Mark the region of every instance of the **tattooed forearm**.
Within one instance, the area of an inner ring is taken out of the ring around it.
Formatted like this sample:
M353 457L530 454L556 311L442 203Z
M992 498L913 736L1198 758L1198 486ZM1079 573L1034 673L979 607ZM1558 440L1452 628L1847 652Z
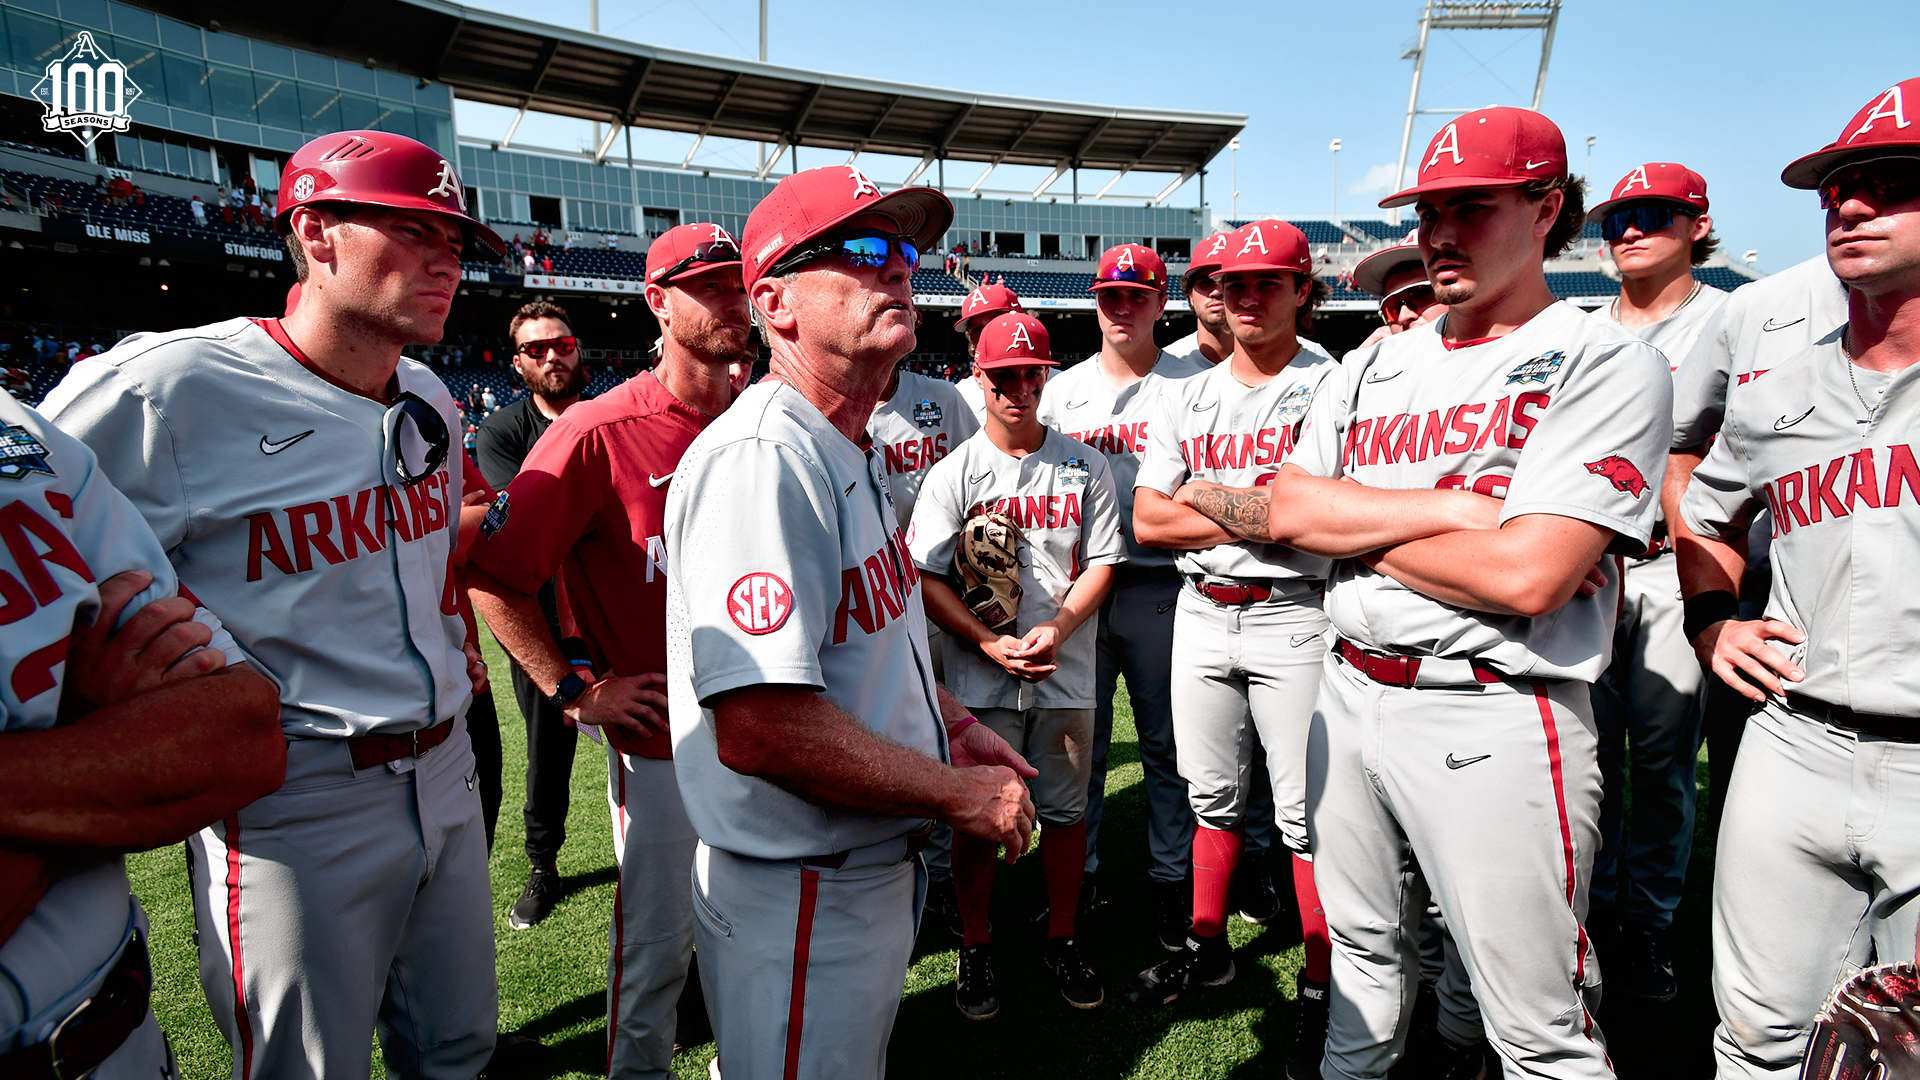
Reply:
M1187 495L1188 504L1226 530L1247 540L1264 543L1271 542L1269 530L1269 496L1265 489L1233 489L1211 484L1193 484Z

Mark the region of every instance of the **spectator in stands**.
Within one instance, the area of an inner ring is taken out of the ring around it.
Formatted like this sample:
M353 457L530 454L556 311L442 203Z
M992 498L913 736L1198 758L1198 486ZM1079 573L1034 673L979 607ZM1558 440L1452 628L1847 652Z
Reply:
M534 272L535 267L535 263L533 251L529 249L522 252L522 262L525 274L530 274Z
M261 197L257 191L251 194L247 208L247 216L250 229L256 231L264 231L264 218Z
M482 388L481 401L482 407L486 415L490 417L496 409L496 397L491 387Z
M575 237L573 233L567 232L564 237L563 248L565 251L570 252L574 249Z
M544 273L551 275L554 271L554 265L550 255L544 255L539 262Z
M189 208L195 225L203 227L207 226L207 217L205 204L199 195L195 194L190 201Z
M465 403L469 415L478 415L481 411L482 405L481 386L476 381L471 387ZM488 363L492 362L488 353Z
M465 425L465 434L463 440L463 444L467 452L471 455L476 450L477 442L477 426L470 422Z
M234 223L234 215L229 196L225 190L220 190L218 206L221 219L224 224L230 226Z
M604 235L604 242L606 249L610 251L617 250L618 246L618 240L615 232L609 231Z
M115 177L107 183L106 188L109 205L123 208L133 203L136 190L131 181L120 177Z
M111 205L111 192L108 177L103 174L96 178L94 193L96 199L103 205Z

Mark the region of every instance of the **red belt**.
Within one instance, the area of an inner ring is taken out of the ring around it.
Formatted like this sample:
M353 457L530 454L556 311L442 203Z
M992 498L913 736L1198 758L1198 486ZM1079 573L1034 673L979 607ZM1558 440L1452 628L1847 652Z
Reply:
M404 734L392 735L368 735L348 739L353 767L360 770L368 769L397 760L422 757L445 741L452 732L453 720L449 719L431 727Z
M141 936L132 934L98 992L67 1017L47 1040L0 1055L0 1080L57 1080L88 1074L111 1056L144 1021L148 1011L151 976L147 950Z
M1268 600L1273 593L1270 587L1250 582L1238 582L1231 584L1214 584L1195 577L1189 579L1194 588L1204 597L1217 604L1228 606L1239 606Z
M822 868L838 869L844 866L850 856L850 849L825 856L806 857L799 860L803 865ZM907 835L908 846L901 862L912 858L924 850L929 840L931 829L929 827Z
M1386 655L1369 652L1343 638L1338 640L1336 652L1344 661L1378 683L1400 687L1415 687L1422 657L1401 655ZM1506 680L1500 673L1477 663L1471 663L1470 667L1477 682L1485 684L1499 683Z

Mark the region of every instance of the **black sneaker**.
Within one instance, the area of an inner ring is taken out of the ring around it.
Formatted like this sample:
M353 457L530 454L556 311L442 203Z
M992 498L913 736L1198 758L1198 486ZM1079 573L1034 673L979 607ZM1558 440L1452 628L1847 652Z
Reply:
M1155 880L1152 882L1158 910L1157 924L1159 941L1167 951L1177 953L1184 949L1192 928L1192 886L1190 881L1166 882Z
M1225 985L1234 979L1235 969L1226 935L1222 934L1211 938L1190 938L1184 947L1171 958L1137 976L1122 993L1129 1003L1144 1006L1163 1005L1172 1002L1184 991L1195 988Z
M1243 852L1232 882L1232 900L1234 908L1246 922L1263 926L1278 915L1282 903L1269 869L1265 853L1253 848Z
M941 880L930 880L925 910L949 929L957 937L964 937L964 923L958 904L956 888L951 879Z
M1029 930L1037 936L1045 939L1050 937L1050 901L1043 890L1034 912L1029 919ZM1084 871L1076 908L1076 919L1084 914L1093 906L1098 896L1097 882L1093 873Z
M1307 980L1303 974L1296 977L1296 1002L1298 1009L1296 1032L1288 1054L1285 1074L1288 1080L1319 1080L1327 1036L1328 1020L1328 984Z
M521 895L512 908L508 918L509 927L518 930L528 929L546 918L563 896L563 883L554 864L534 863Z
M1064 999L1075 1008L1086 1010L1096 1008L1104 1002L1104 991L1097 977L1082 957L1073 937L1058 937L1050 940L1045 951L1045 962L1055 975L1057 984Z
M535 1039L515 1033L499 1033L495 1046L488 1061L479 1074L480 1080L497 1080L530 1072L539 1061L545 1048Z
M996 1016L1001 1004L997 994L991 954L991 943L961 947L957 964L957 982L955 1004L962 1015L972 1020L986 1020Z
M1666 930L1624 928L1619 937L1618 961L1614 968L1617 987L1628 996L1659 1002L1671 1001L1677 994L1677 984L1668 947Z
M1464 1046L1453 1042L1442 1036L1435 1039L1436 1048L1433 1058L1433 1067L1428 1074L1436 1080L1484 1080L1487 1075L1486 1042L1480 1041Z

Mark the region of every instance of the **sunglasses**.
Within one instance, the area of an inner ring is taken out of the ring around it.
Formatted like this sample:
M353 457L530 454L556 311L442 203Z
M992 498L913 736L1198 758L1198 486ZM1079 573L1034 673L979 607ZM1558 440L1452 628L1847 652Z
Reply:
M567 355L577 351L578 337L569 335L555 338L530 341L519 346L517 351L533 360L543 360L551 353L558 355Z
M1435 292L1431 283L1415 283L1388 295L1381 300L1380 307L1382 318L1389 323L1396 321L1398 313L1403 307L1410 310L1417 316L1423 313L1436 302Z
M1920 198L1920 158L1900 163L1875 162L1838 170L1822 181L1817 190L1821 209L1836 210L1849 199L1864 193L1867 200L1877 207L1896 205Z
M919 249L911 240L904 236L874 232L832 239L796 249L767 271L768 276L777 276L820 258L838 254L849 268L873 268L885 266L892 252L897 251L910 270L917 270L919 263Z
M1637 203L1616 209L1605 216L1601 225L1602 238L1609 242L1616 242L1624 236L1629 227L1637 229L1643 236L1668 228L1676 215L1684 215L1688 211L1672 203Z
M383 430L386 453L391 456L396 474L404 486L414 485L434 474L446 461L450 445L450 433L444 417L426 401L410 392L402 392L383 416Z
M731 240L711 240L697 244L692 253L674 264L664 273L652 280L658 285L668 283L676 276L695 264L739 262L741 258L738 247Z
M1136 283L1157 287L1161 285L1160 275L1150 267L1136 265L1129 267L1112 267L1097 277L1096 281L1114 281Z

